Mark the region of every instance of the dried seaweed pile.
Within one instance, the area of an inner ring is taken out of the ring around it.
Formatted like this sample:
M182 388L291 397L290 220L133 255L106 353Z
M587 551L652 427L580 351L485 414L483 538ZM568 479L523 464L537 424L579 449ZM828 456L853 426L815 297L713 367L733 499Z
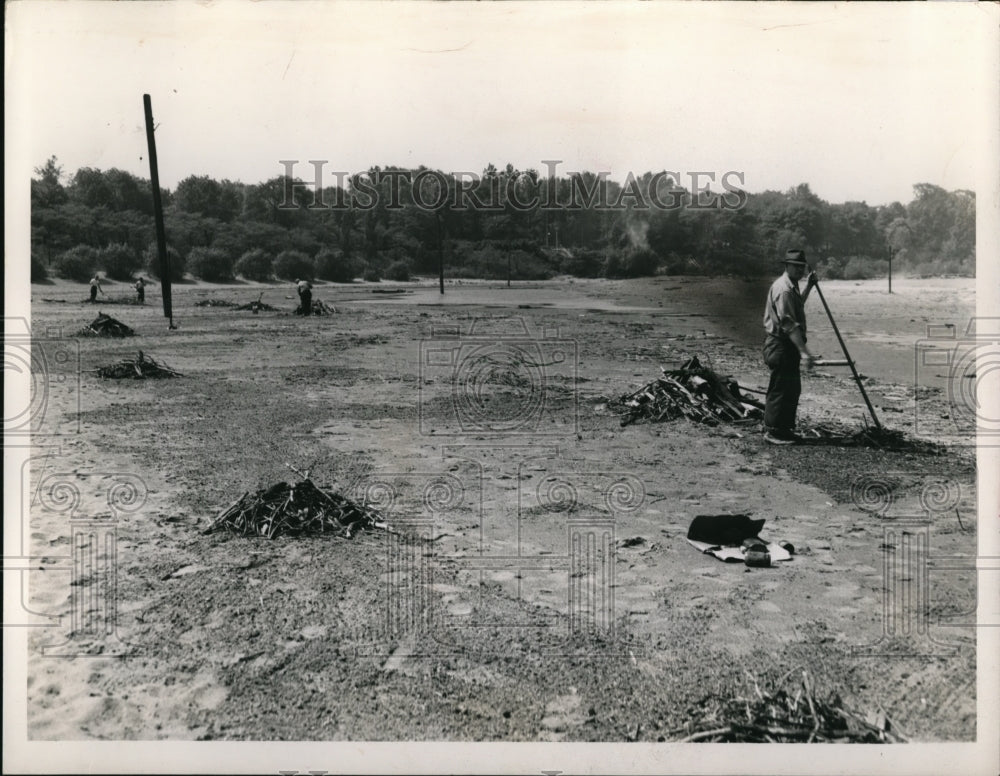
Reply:
M261 311L278 311L278 308L262 302L262 291L257 300L244 305L234 306L233 309L237 311L250 311L256 314Z
M200 307L212 307L233 308L237 306L235 302L226 300L212 299L204 299L195 303L195 306Z
M117 320L112 317L99 312L98 317L88 325L81 329L78 334L84 336L125 337L135 336L135 331L126 325Z
M803 444L821 446L848 447L862 447L897 452L908 452L935 455L942 454L946 448L931 441L910 438L902 431L869 425L866 420L864 426L860 429L836 423L821 423L817 424L801 423L798 432Z
M179 377L183 375L156 361L139 350L137 358L131 360L125 359L115 364L101 367L95 370L100 377L110 379L158 379Z
M680 368L671 370L661 369L662 376L633 393L624 395L609 403L609 407L622 415L621 426L644 420L658 422L684 417L709 425L755 420L762 416L762 405L756 400L741 394L737 381L727 378L720 378L715 372L701 364L696 356L684 363Z
M873 743L880 744L905 742L906 738L892 730L891 721L882 713L865 718L844 708L841 699L836 695L824 700L814 694L808 673L803 671L801 685L791 693L779 687L774 693L763 692L752 675L753 692L751 697L726 698L710 696L701 701L693 711L693 718L686 727L687 736L676 740L683 742L798 743Z
M336 493L323 490L307 478L295 484L281 482L252 494L248 492L218 515L204 532L209 533L224 528L243 535L255 535L270 538L280 535L298 536L332 533L351 539L358 531L387 527L379 512L370 506L358 504Z

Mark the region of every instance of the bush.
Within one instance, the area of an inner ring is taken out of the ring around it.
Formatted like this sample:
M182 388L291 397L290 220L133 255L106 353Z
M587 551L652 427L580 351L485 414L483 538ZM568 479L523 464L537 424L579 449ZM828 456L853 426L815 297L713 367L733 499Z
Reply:
M237 262L235 267L236 273L246 279L261 282L266 282L272 279L272 272L273 258L268 252L262 249L256 249L245 252Z
M140 267L140 259L132 249L124 244L110 244L98 253L98 263L104 270L106 275L114 280L127 281L131 280L133 272Z
M409 262L405 260L398 260L391 263L386 270L385 275L388 280L403 282L409 281L411 277L411 268Z
M340 251L328 249L323 249L316 255L315 264L317 276L321 279L339 283L352 283L358 271L357 263L352 259L346 256Z
M819 274L822 278L834 280L844 278L844 267L841 261L833 257L829 257L826 261L819 264L817 268Z
M660 262L657 254L649 248L640 248L629 251L624 257L623 268L624 275L631 278L652 276L655 275Z
M603 253L597 250L579 249L571 253L567 252L561 256L560 269L563 273L578 277L590 278L601 277L605 258Z
M59 275L63 278L79 282L88 282L94 274L98 256L97 252L92 246L80 244L62 253L56 261L56 267Z
M173 247L168 245L167 249L170 277L171 282L180 282L183 278L185 267L185 263L183 257ZM144 253L145 267L148 274L152 277L161 280L160 266L158 254L158 250L155 244L151 244Z
M43 282L48 279L48 271L45 265L37 255L33 254L32 253L30 263L30 279L32 283Z
M285 280L294 280L303 279L312 281L315 277L315 267L311 259L304 253L294 250L284 250L276 258L273 265L275 277Z
M888 262L885 260L873 260L855 256L849 259L843 269L843 278L846 280L853 280L868 279L886 277L888 273Z
M363 279L368 282L379 282L382 278L382 273L379 267L373 264L366 264L363 274Z
M192 250L188 257L188 263L191 273L196 277L209 282L221 282L233 279L233 260L229 254L219 249L197 247Z

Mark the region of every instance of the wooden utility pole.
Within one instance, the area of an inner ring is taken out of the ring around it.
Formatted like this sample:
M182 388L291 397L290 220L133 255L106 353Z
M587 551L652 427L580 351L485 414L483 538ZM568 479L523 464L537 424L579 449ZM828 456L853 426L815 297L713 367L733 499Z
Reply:
M435 210L435 216L437 229L439 260L439 282L440 294L445 294L444 283L444 239L441 215L439 210Z
M176 329L172 317L172 305L169 257L167 253L161 196L158 178L158 167L155 143L153 119L150 94L144 94L143 98L150 170L156 232L158 257L160 272L164 316L169 319L169 329Z

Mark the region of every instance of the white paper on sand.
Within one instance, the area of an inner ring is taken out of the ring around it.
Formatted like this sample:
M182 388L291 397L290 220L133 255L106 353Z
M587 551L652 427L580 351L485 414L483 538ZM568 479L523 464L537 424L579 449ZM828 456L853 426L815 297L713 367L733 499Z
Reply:
M745 562L745 552L743 546L726 546L687 539L689 543L703 553L712 555L717 558L726 562ZM787 561L791 559L791 554L777 543L765 542L768 551L772 562Z

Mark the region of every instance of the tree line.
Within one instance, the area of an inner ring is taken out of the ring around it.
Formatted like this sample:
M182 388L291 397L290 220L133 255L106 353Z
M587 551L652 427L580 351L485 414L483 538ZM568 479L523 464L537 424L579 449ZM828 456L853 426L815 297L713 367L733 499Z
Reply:
M864 202L827 203L804 183L785 191L740 192L725 199L718 193L684 187L677 176L649 172L621 183L593 173L543 177L536 171L490 166L473 178L419 168L372 167L366 173L320 188L283 175L255 185L190 175L162 195L172 278L180 281L185 274L208 281L316 278L333 281L407 279L413 274L436 274L442 267L448 277L542 279L560 274L588 277L634 277L658 274L773 274L776 260L788 247L802 247L825 277L850 279L883 276L892 256L894 270L913 275L975 275L975 193L967 190L949 191L928 183L915 184L912 201L872 207ZM150 181L118 169L81 168L69 176L52 156L31 180L32 280L41 280L51 273L83 282L101 269L111 278L126 280L138 273L159 277ZM654 207L640 193L658 191Z

